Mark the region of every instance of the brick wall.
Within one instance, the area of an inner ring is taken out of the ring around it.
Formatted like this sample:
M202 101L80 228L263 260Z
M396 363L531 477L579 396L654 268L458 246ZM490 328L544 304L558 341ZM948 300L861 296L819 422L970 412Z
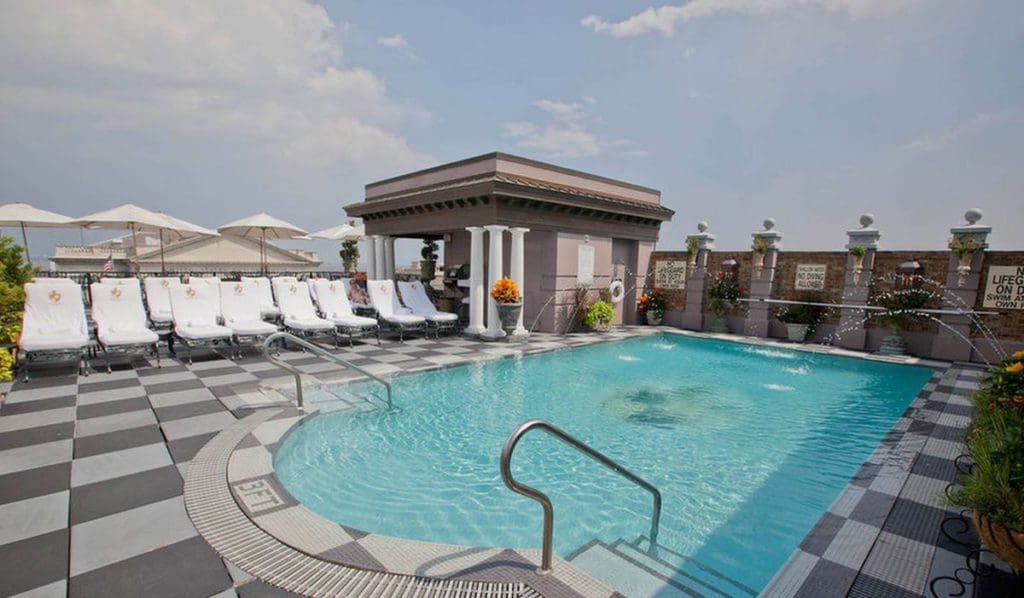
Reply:
M794 289L797 264L824 264L826 268L825 289L819 292L826 302L841 301L844 284L847 255L846 251L825 251L789 252L783 251L778 256L773 297L777 299L799 300L803 292ZM934 307L941 308L941 296L949 265L950 251L880 251L876 253L874 269L875 291L890 289L899 264L914 259L922 266L922 276L926 279L925 288L935 292ZM1000 312L999 316L984 318L996 338L1024 343L1024 310L997 310L982 307L985 282L989 265L1017 266L1024 265L1024 251L986 251L981 274L982 280L975 309ZM752 270L752 256L750 251L738 252L713 252L709 255L708 268L710 273L720 272L722 262L731 257L739 263L739 280L744 287L749 286ZM660 260L687 260L685 253L672 251L658 251L651 254L649 271L653 273L654 262ZM682 311L685 306L685 291L671 291L667 293L670 311ZM748 308L742 304L730 312L731 318L744 317ZM938 324L924 323L918 330L934 332ZM824 319L823 324L833 324L838 321L838 312ZM872 329L883 325L879 322L869 320L866 327ZM981 337L980 331L974 331L972 336Z

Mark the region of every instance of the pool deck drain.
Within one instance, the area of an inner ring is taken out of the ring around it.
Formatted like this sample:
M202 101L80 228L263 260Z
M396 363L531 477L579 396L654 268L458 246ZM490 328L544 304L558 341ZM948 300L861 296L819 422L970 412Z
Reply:
M253 353L236 362L211 354L197 356L194 366L165 361L161 370L144 358L108 374L80 377L70 367L40 371L29 384L17 382L0 408L0 594L67 595L233 596L275 591L229 561L219 559L197 532L185 509L182 484L201 448L222 431L273 406L261 387L287 388L288 377ZM930 579L955 573L977 541L970 530L956 538L969 543L964 547L940 533L941 518L960 509L942 504L941 489L956 476L952 461L957 454L970 411L967 399L979 376L978 366L922 362L944 373L929 383L905 415L780 572L768 590L776 595L812 595L815 588L845 589L850 596L919 595ZM797 346L777 341L642 327L616 330L603 335L536 335L526 344L495 345L458 337L342 347L336 353L380 375L395 375L624 339L659 332L856 357L865 355L829 347ZM282 354L314 383L350 379L325 370L319 359L297 352ZM382 579L363 569L350 579L354 583ZM268 549L301 552L274 538ZM248 504L259 506L260 488L254 486ZM518 588L523 579L506 578L506 588ZM224 511L216 522L226 525L230 519ZM253 525L248 534L267 534ZM871 544L867 550L855 546L861 541Z

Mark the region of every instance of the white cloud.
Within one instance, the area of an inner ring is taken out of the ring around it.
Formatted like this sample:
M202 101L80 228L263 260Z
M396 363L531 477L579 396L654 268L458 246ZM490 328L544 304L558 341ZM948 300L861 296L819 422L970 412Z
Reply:
M408 44L407 40L400 34L386 37L377 37L377 44L382 46L395 48L406 47Z
M411 147L395 129L403 123L425 118L425 112L392 99L384 82L371 71L345 65L336 24L322 7L301 0L214 2L187 0L163 3L132 0L110 4L65 0L50 2L8 2L0 6L0 115L0 119L41 112L86 117L93 127L169 134L210 135L255 143L255 147L271 155L323 167L339 161L363 164L390 164L392 169L421 166L431 161Z
M921 138L910 142L904 145L903 149L912 151L935 152L949 148L963 138L980 132L994 125L1015 122L1024 122L1024 111L1016 110L1009 110L1000 112L980 113L971 118L937 134Z
M581 24L599 33L606 33L614 37L633 37L655 32L667 37L672 36L681 24L722 13L734 13L752 15L760 15L794 9L811 7L832 12L842 12L855 19L883 16L896 12L920 0L692 0L684 4L673 6L650 7L622 21L608 21L592 14L581 20Z
M581 103L544 99L533 102L534 106L550 115L551 121L545 125L524 121L508 122L503 125L504 136L517 139L517 147L535 151L549 158L570 158L590 156L616 150L622 155L631 156L647 156L648 152L637 147L635 142L623 139L607 140L603 139L597 134L587 129L585 122L601 122L599 117L588 117L585 107ZM592 106L598 102L592 96L584 97L582 102Z

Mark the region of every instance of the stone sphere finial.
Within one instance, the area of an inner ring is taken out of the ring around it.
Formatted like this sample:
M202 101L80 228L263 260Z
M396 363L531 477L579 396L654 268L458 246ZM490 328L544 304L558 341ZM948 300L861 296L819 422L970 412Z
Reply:
M764 230L771 230L775 227L776 223L774 218L766 218L763 222Z
M977 223L983 217L983 213L981 209L977 208L971 208L965 212L964 216L969 225L973 225Z
M708 223L705 221L699 221L697 224L697 228L698 232L702 233L707 231L708 227Z
M865 213L860 216L859 222L860 222L862 228L867 228L871 226L874 222L875 218L872 213Z

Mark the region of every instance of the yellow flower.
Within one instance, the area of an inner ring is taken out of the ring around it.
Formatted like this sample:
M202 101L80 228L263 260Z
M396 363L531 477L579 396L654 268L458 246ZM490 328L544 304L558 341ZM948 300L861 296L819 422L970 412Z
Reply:
M1019 360L1024 359L1024 350L1020 350L1012 354L1012 358L1017 359Z
M1018 361L1006 367L1005 371L1009 373L1019 373L1024 371L1024 363Z

